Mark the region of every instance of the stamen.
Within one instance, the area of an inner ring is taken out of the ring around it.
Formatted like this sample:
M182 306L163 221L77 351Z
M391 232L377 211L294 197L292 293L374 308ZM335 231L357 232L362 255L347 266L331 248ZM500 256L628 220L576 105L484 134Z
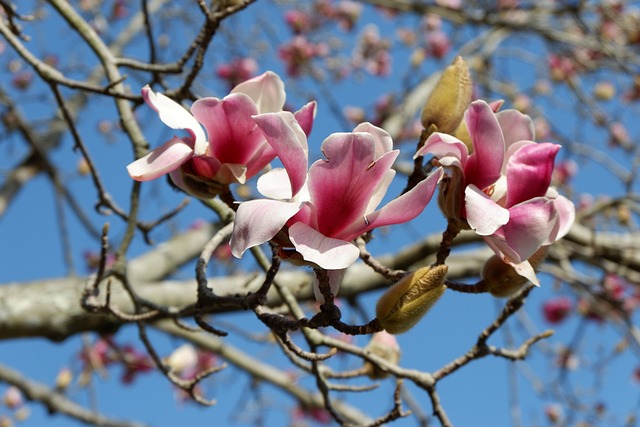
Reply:
M366 170L367 170L367 171L373 167L376 163L375 161L372 161L370 165L368 166Z
M370 224L370 223L366 216L363 216L364 221L367 226Z

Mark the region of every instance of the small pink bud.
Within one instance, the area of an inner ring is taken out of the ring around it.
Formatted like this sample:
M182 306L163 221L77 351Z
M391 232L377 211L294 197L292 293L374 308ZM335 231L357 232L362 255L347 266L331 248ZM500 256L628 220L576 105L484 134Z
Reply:
M371 339L365 349L366 350L392 364L397 364L400 358L400 348L395 336L390 334L385 331L381 331L372 335ZM367 361L364 365L369 369L368 376L372 379L381 379L387 377L388 373L382 370L377 366Z
M571 312L573 308L573 304L571 299L567 297L559 297L546 301L543 306L543 313L546 321L552 324L557 324L563 321Z
M3 399L5 405L10 409L15 409L19 407L23 404L23 398L22 393L16 386L11 386L6 389Z

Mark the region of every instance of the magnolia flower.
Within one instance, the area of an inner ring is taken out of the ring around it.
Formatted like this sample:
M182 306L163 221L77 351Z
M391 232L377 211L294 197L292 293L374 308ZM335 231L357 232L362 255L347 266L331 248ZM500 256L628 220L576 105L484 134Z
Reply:
M432 153L440 164L451 168L451 174L441 192L439 200L443 211L451 223L462 229L472 229L484 238L487 243L504 262L513 266L517 273L538 285L533 266L527 261L540 247L549 245L565 235L573 222L575 214L573 203L549 187L555 158L560 146L549 143L535 143L532 119L513 109L494 114L491 106L482 100L471 103L465 115L465 122L473 147L471 155L464 143L451 135L435 133L429 137L416 156Z
M256 115L256 122L283 163L284 169L275 169L258 179L258 191L268 198L241 203L237 210L233 234L230 242L233 254L240 258L246 249L273 239L281 248L281 255L288 259L313 265L329 270L330 284L335 295L345 269L359 258L359 249L351 242L364 233L378 227L406 222L420 214L430 200L442 173L440 169L408 192L390 202L376 211L396 172L390 168L400 151L392 149L392 139L387 132L369 123L360 124L351 133L334 133L323 141L321 149L326 158L316 162L307 170L308 149L306 135L290 112Z
M279 76L272 72L268 72L239 84L224 99L206 98L195 101L191 108L191 114L180 105L162 94L153 92L148 85L142 89L142 95L147 104L157 111L161 120L172 129L187 129L189 136L181 137L175 136L165 143L129 165L127 169L131 177L138 181L148 181L168 173L174 183L185 192L204 198L209 198L223 191L226 186L233 183L243 183L256 174L275 158L276 154L251 118L257 114L281 111L285 101L284 85ZM311 102L294 114L305 134L310 132L315 112L315 102Z

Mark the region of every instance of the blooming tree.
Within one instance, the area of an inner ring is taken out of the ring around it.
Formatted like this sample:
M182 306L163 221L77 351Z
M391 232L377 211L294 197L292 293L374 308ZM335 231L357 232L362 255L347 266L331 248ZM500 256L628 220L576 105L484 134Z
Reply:
M198 1L58 0L13 2L0 0L0 54L5 60L0 89L2 123L0 209L4 281L0 289L0 395L0 424L57 422L38 408L87 424L117 426L156 424L198 424L200 419L274 425L634 425L640 369L637 322L640 288L637 115L640 86L637 75L640 8L631 2L489 2L370 0L306 0L298 2ZM152 414L133 404L143 392L155 408ZM95 405L95 395L110 405Z

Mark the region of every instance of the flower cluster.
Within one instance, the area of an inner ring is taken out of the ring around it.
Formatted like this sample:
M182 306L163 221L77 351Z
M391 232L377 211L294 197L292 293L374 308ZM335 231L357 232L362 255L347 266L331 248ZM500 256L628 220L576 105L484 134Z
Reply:
M559 145L534 142L534 124L530 117L516 110L499 111L502 102L471 101L472 87L467 66L460 57L445 71L422 112L421 122L429 136L414 157L434 155L436 170L383 207L378 208L395 175L392 165L399 154L388 132L368 122L361 123L351 132L333 133L323 141L321 148L324 158L308 166L308 139L315 115L316 103L310 102L296 112L283 111L285 100L284 84L276 74L268 72L239 84L224 99L204 98L193 103L190 113L177 103L147 87L142 92L145 100L169 127L188 130L188 136L175 137L128 166L129 173L135 180L146 181L168 173L174 183L189 194L205 198L228 192L231 184L244 183L277 158L282 165L263 174L257 181L257 190L264 197L240 203L237 207L230 247L231 253L239 259L247 249L268 242L275 246L279 257L293 263L326 270L331 291L336 294L346 269L360 257L360 251L353 241L374 228L411 221L423 211L440 183L439 204L453 232L469 228L481 236L497 255L483 269L483 279L494 284L486 289L496 296L509 294L527 280L539 284L534 270L546 253L546 247L566 234L574 220L574 205L550 186ZM403 306L420 300L423 291L410 284L402 288L379 317L390 325L396 321L397 299ZM434 296L423 305L428 308L445 290L446 267L439 258ZM398 330L407 328L420 317L412 315ZM319 302L324 300L317 282L313 289ZM506 268L512 273L496 274Z
M549 245L566 234L573 222L575 215L574 204L550 186L555 158L560 146L556 144L534 142L534 127L530 117L514 109L495 113L496 106L479 100L471 103L464 114L465 134L469 138L466 142L449 134L434 132L415 156L434 155L439 164L449 169L449 176L443 183L439 199L440 205L449 222L459 229L471 229L481 236L500 258L533 283L539 284L532 266L528 261L541 247Z

